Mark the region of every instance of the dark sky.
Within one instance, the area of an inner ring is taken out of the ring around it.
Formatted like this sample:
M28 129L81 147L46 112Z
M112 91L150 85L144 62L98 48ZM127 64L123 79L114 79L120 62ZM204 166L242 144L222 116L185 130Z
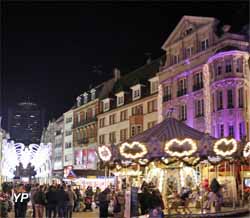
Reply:
M145 63L145 52L151 52L153 59L163 54L161 46L183 15L212 16L216 17L224 23L231 24L236 31L245 24L249 23L249 6L247 2L236 1L236 3L218 3L214 2L206 3L198 2L188 3L149 3L144 2L136 3L44 3L15 3L11 2L2 4L2 66L4 93L4 109L18 102L29 98L46 108L48 119L59 116L74 104L76 96L82 93L91 84L95 85L107 78L111 77L113 68L118 67L125 73ZM93 66L100 66L104 73L102 75L92 72ZM6 121L6 111L3 117Z

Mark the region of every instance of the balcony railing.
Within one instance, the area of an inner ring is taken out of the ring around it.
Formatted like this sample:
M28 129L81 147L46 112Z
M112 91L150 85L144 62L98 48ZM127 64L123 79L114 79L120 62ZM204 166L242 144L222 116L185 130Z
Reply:
M187 89L186 88L184 89L178 90L177 93L177 97L179 97L187 94Z
M193 91L195 91L199 90L203 88L203 83L197 83L199 84L194 84L193 87Z
M80 138L82 139L77 139L77 143L80 144L86 144L90 141L86 138Z
M75 128L88 124L92 122L96 122L97 120L97 118L95 117L91 118L90 118L86 120L82 120L82 121L74 123L73 128Z
M163 96L163 102L164 102L168 101L172 99L171 96L172 95L167 95Z

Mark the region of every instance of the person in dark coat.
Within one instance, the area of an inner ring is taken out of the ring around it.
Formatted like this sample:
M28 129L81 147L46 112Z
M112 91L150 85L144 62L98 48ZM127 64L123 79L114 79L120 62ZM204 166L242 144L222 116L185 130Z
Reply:
M58 217L61 218L66 218L67 216L67 209L69 198L68 194L67 193L64 189L64 186L61 186L57 192L56 197L57 195L57 201Z
M47 201L46 196L44 192L44 186L40 185L38 190L35 194L34 196L35 210L35 217L38 218L43 218L44 213L44 209L46 205Z
M149 200L149 218L160 218L164 217L163 212L164 207L164 203L160 192L158 191L160 190L153 190L151 196Z
M20 197L18 197L15 201L15 218L25 218L26 216L27 206L29 199L30 198L26 199L22 199L21 195ZM17 196L22 193L27 193L25 189L23 184L20 184L16 190L15 192L16 196Z
M47 205L47 212L48 218L51 218L52 216L52 212L53 214L53 218L56 218L57 212L57 202L56 189L52 186L50 186L48 192L46 193Z
M108 216L108 210L110 199L110 194L111 192L109 188L106 188L104 191L99 194L99 204L100 202L99 210L99 217L102 218L107 218Z
M139 194L139 198L141 211L141 215L143 215L148 214L149 210L149 202L151 195L147 187L144 187L143 190L143 192Z

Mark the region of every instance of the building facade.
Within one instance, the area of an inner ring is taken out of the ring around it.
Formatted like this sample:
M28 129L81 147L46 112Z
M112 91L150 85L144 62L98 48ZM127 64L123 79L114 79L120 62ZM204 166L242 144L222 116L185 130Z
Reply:
M40 142L42 132L44 125L44 111L36 104L32 102L22 102L15 106L10 109L9 108L8 117L8 130L10 134L11 139L15 140L14 141L23 143L26 145L33 143L39 144Z
M167 39L162 48L166 53L166 61L159 74L159 93L158 100L163 103L159 108L159 120L162 120L168 116L170 112L175 117L181 120L190 126L201 131L207 132L216 137L233 137L240 140L247 136L249 140L249 126L250 116L249 111L250 91L249 52L249 38L245 35L230 33L230 26L226 25L222 27L219 26L219 22L216 18L184 16Z
M112 90L114 84L120 77L120 73L118 69L115 69L113 78L85 92L76 98L77 102L75 109L73 111L73 137L74 159L74 163L73 167L75 172L77 172L83 176L86 171L86 174L95 174L94 170L97 170L98 158L96 154L97 144L97 115L100 113L101 109L100 99L105 98Z
M64 155L63 160L64 160L63 165L64 167L71 166L74 164L74 157L73 140L73 136L72 132L73 124L73 110L70 110L64 113L64 129L63 134L64 132L64 138L63 143L64 141L63 157Z
M98 145L115 145L120 143L154 126L158 121L158 115L157 111L158 105L158 78L156 75L159 69L160 63L160 58L154 61L145 65L138 69L122 77L116 84L113 91L113 95L110 97L102 100L102 110L98 117Z

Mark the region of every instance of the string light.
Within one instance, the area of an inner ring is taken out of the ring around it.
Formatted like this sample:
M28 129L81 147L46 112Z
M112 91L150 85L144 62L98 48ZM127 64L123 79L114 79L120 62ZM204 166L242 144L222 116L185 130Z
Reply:
M98 147L98 151L99 157L100 157L102 161L107 162L111 160L112 155L110 149L106 146L102 145L104 146L100 146Z
M248 142L245 146L243 151L243 155L245 158L250 157L250 142Z
M144 157L148 152L146 147L145 145L135 141L130 144L128 143L123 143L120 147L120 154L124 157L130 159L136 159ZM132 150L136 148L137 146L138 152L135 152Z
M190 156L196 152L197 150L197 145L195 141L189 138L186 138L182 140L175 139L169 140L171 141L166 142L165 147L165 152L171 156L173 157L177 157L182 158L180 157ZM175 144L177 144L178 147L186 145L186 146L189 145L190 147L189 149L181 151L181 152L176 150L175 152L172 146Z
M213 149L217 156L218 155L219 155L223 157L230 156L233 154L237 151L237 143L235 139L229 139L223 138L218 140L217 140L214 145L214 149ZM225 150L224 152L224 150L220 148L224 143L226 146L230 145L233 147L229 150Z
M208 156L208 161L214 164L218 163L223 159L219 156Z

